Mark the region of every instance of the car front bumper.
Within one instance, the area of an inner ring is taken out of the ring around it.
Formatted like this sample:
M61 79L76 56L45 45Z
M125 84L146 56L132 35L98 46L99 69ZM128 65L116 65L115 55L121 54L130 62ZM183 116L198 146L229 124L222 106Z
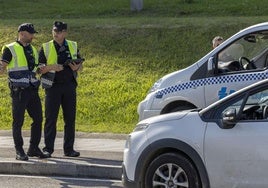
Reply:
M139 188L138 183L139 182L135 182L128 179L125 168L124 164L122 162L122 171L123 169L122 176L122 183L124 188Z

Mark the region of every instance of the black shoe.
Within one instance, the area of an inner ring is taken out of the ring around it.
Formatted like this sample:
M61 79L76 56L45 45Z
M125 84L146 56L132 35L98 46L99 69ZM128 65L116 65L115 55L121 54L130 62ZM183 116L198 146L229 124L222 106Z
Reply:
M47 158L53 157L51 155L53 154L47 151L43 151L43 154L47 156Z
M80 155L80 153L74 150L73 151L67 152L65 152L65 156L72 157L79 157Z
M16 160L27 161L28 160L28 156L23 152L25 151L17 151L16 154Z
M44 153L38 148L34 149L29 149L27 153L28 156L31 157L46 158L48 158L52 156L48 153Z

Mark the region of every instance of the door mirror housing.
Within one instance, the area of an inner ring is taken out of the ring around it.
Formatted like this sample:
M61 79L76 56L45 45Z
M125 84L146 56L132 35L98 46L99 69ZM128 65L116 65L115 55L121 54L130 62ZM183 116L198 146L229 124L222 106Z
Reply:
M229 129L234 127L237 122L236 110L235 108L231 108L227 110L222 113L222 119L220 125L221 128L225 129Z

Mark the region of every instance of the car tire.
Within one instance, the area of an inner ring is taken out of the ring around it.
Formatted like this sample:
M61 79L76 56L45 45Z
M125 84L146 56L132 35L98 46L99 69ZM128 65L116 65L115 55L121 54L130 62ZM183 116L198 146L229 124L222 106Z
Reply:
M155 158L149 165L145 174L145 186L143 187L150 188L164 188L168 187L181 188L181 187L186 188L197 188L201 187L199 177L197 172L194 166L191 161L182 155L177 153L165 153Z

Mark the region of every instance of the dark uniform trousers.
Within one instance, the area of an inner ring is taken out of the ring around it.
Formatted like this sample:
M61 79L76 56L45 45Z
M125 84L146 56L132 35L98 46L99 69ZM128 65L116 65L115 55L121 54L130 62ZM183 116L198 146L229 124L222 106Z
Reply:
M26 110L33 121L31 125L31 129L30 148L33 149L37 148L40 142L42 130L42 108L40 98L38 94L38 88L31 87L25 88L11 87L12 107L13 122L12 126L13 136L16 151L23 151L23 143L24 145L22 134L22 128L24 121L25 112Z
M76 106L76 90L77 84L75 81L71 81L67 83L54 83L52 87L45 90L46 95L45 100L45 115L46 119L44 129L45 148L42 150L52 153L54 152L54 144L56 136L56 127L60 106L62 107L63 116L64 124L64 146L63 144L64 152L67 153L73 151L73 147L75 138L75 128Z

